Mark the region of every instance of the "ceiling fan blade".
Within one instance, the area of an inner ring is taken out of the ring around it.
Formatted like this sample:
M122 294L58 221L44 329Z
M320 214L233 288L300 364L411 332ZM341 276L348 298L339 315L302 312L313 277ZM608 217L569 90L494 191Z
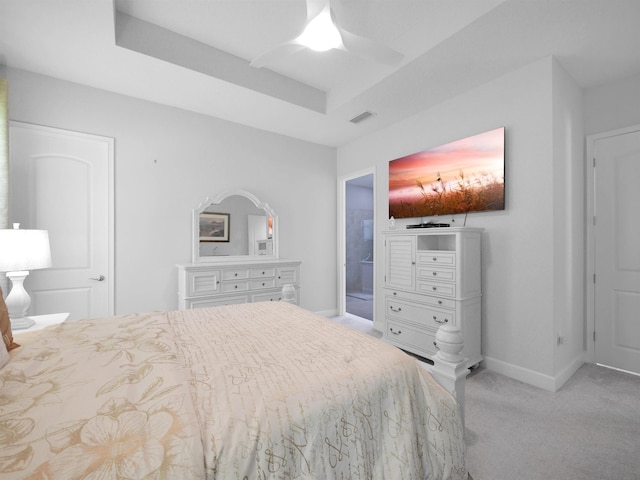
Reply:
M324 10L325 7L329 4L330 0L324 0L320 2L317 0L306 0L306 6L307 18L305 26L309 23Z
M249 63L250 65L257 68L261 68L265 66L306 48L307 47L297 41L298 35L293 39L274 48L262 54ZM323 0L321 3L316 0L306 0L306 22L299 32L302 33L308 24L321 13L330 0Z
M336 25L342 37L344 48L348 51L363 58L373 60L377 62L392 66L397 65L402 59L404 55L374 40L357 35L342 28L338 25Z
M279 60L295 53L307 47L291 40L290 42L284 43L262 54L251 62L250 65L257 68L261 68L266 65L271 64Z

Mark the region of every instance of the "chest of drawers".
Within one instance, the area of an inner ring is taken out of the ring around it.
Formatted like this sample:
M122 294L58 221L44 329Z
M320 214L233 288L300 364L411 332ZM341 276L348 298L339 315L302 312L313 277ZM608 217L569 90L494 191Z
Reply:
M300 262L296 261L274 260L267 263L259 262L252 263L206 264L198 264L178 265L178 309L185 309L262 301L278 301L282 299L282 286L289 284L293 285L295 290L295 304L299 302L299 292Z
M434 343L436 331L440 325L449 324L460 328L465 344L462 354L466 357L468 368L481 362L481 229L467 228L437 228L429 230L388 232L384 233L385 251L385 326L384 339L407 351L429 359L437 353Z

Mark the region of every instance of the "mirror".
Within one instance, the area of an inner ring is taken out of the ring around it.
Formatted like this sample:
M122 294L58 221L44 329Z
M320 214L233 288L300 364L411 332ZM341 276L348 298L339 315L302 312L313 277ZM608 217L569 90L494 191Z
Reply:
M193 212L192 231L192 259L194 263L210 262L226 262L251 259L256 260L278 259L277 226L277 216L271 208L249 192L239 190L224 193L215 197L205 199Z

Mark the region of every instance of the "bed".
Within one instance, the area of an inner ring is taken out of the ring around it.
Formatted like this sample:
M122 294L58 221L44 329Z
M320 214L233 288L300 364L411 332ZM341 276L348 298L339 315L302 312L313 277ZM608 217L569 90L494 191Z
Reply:
M151 478L156 479L466 479L462 418L456 401L416 360L391 345L285 302L265 302L180 311L143 313L65 323L42 330L13 334L20 347L9 351L10 360L0 371L0 477L7 479Z

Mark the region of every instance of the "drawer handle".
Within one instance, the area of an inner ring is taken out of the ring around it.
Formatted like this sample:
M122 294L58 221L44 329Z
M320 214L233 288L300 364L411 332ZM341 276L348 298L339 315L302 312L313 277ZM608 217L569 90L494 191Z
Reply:
M390 333L394 334L395 335L399 335L402 333L399 329L397 332L393 330L394 329L390 327Z
M235 285L234 288L237 289L238 287L238 285Z
M265 286L265 283L263 281L262 286Z
M397 292L393 292L394 297L396 294L397 296Z
M238 273L235 273L234 276L237 277L238 275Z
M433 286L432 289L434 291L438 290L437 289L437 287Z
M396 309L392 306L390 306L390 310L397 313L401 311L402 310L401 307L400 307Z
M433 271L435 272L432 272L433 277L434 276L437 276L437 272Z
M437 257L433 257L433 261L436 262L437 261Z
M441 304L442 306L443 302L442 300L438 300L437 302L440 306Z
M435 316L433 316L434 321L439 324L443 324L448 323L448 319L440 320Z
M434 340L433 345L437 348L438 348L436 340L435 342Z

